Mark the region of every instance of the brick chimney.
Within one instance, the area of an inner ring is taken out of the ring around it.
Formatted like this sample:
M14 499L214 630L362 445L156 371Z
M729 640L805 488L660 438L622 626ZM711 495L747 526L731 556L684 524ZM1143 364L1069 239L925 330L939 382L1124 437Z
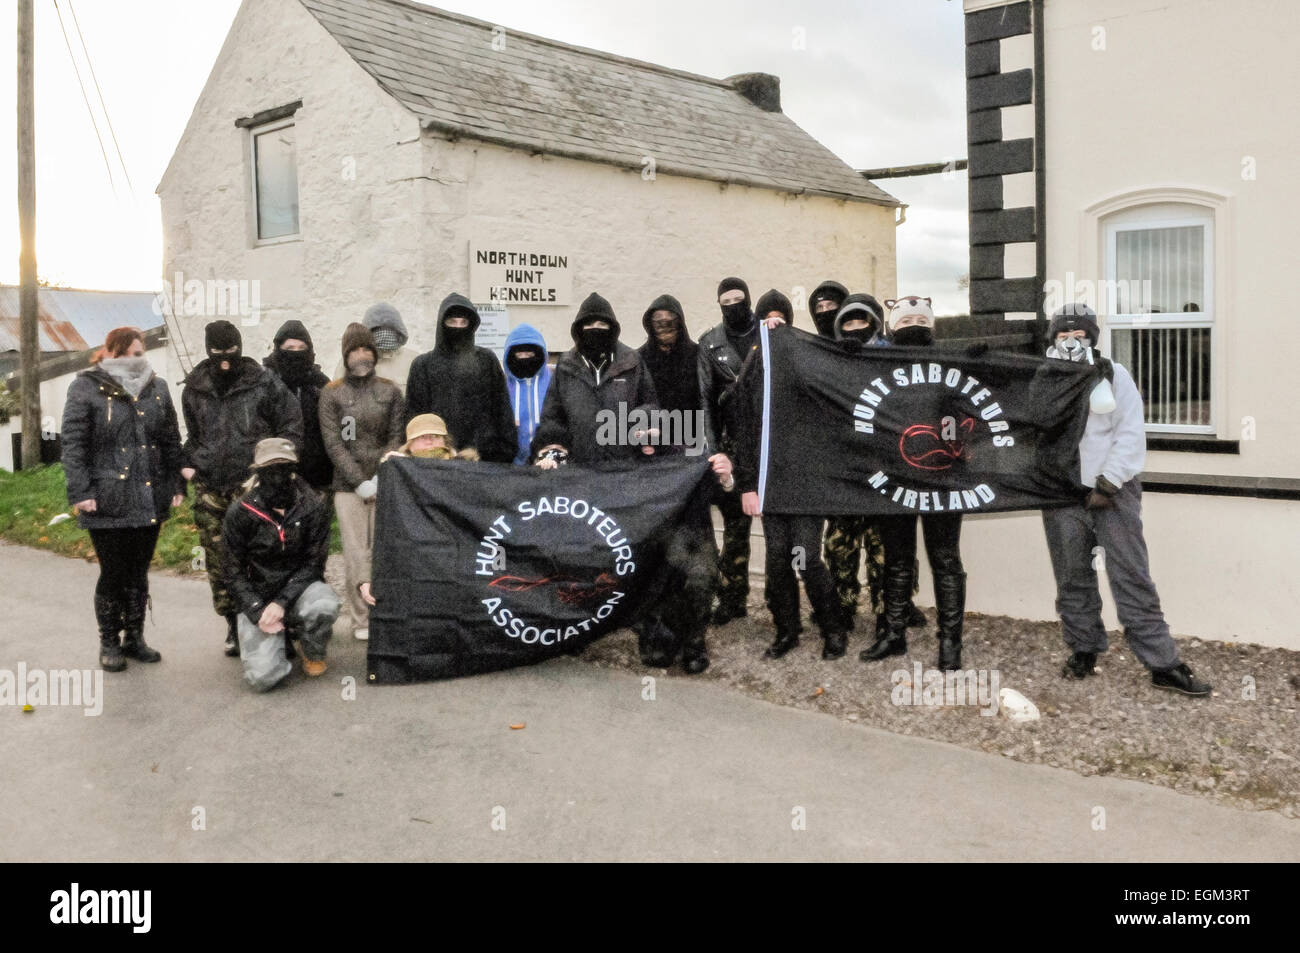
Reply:
M780 78L774 75L760 72L754 72L734 75L723 80L764 111L773 112L781 112L780 91Z

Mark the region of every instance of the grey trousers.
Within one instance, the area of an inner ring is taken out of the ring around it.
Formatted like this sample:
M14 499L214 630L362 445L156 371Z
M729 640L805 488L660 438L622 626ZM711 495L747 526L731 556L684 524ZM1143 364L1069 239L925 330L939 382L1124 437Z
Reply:
M1105 572L1124 634L1134 654L1148 669L1166 669L1179 664L1177 649L1161 609L1158 593L1150 576L1147 551L1141 521L1141 484L1136 478L1126 483L1115 498L1115 508L1088 510L1082 504L1041 511L1057 589L1056 610L1061 620L1064 639L1071 651L1103 653L1109 645L1102 621L1098 569Z
M339 616L341 601L330 585L321 580L310 584L286 614L286 624L298 638L301 651L305 658L315 661L323 660L334 623ZM286 656L284 632L268 635L241 612L238 616L238 635L245 680L258 692L268 691L290 673L291 666Z

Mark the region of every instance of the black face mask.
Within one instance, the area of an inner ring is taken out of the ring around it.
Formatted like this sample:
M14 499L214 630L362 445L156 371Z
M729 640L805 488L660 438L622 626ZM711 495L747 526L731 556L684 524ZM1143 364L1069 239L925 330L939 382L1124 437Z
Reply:
M747 300L735 303L721 306L722 315L725 326L733 333L739 334L748 331L753 325L754 319Z
M612 351L615 339L613 330L608 328L581 328L578 333L578 351L591 362L596 363Z
M214 378L218 388L224 389L234 380L238 373L242 355L242 347L232 354L226 353L218 354L211 351L207 352L211 361ZM222 362L229 362L229 370L223 370L221 366Z
M296 471L291 465L272 465L261 469L258 474L258 489L262 499L268 506L278 509L287 509L294 502L297 493L296 480Z
M933 334L932 329L918 325L910 325L893 331L892 341L895 345L907 347L929 346L933 344Z
M533 349L535 353L530 357L521 359L513 350L507 354L506 365L511 374L520 379L532 378L541 368L545 360L539 350Z
M870 327L842 331L843 338L856 341L861 345L865 345L870 342L875 335L875 329Z
M314 355L311 351L279 349L276 355L276 365L280 372L282 378L287 384L296 385L306 380L314 363Z
M833 327L836 310L833 309L828 311L818 313L814 313L813 318L815 326L819 335L826 337L833 337L834 331Z
M443 339L450 348L461 348L472 344L474 339L474 329L468 325L464 327L454 327L443 325Z

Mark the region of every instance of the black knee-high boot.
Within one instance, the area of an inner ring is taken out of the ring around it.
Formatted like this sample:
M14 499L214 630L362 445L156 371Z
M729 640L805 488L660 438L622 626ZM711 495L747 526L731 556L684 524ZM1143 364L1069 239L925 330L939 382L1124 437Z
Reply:
M966 584L966 573L943 573L934 577L937 617L937 628L939 649L937 666L940 670L952 671L961 669L961 656Z
M128 658L147 663L159 662L162 655L145 642L144 629L149 598L147 589L131 588L123 592L123 619L124 629L122 647L123 654Z
M106 596L96 593L94 597L94 606L100 637L100 649L99 662L103 670L113 672L123 671L126 667L126 662L119 640L119 633L122 628L121 608L117 596Z
M862 661L874 661L891 656L904 654L907 650L906 636L912 580L912 567L905 565L894 565L885 567L884 580L885 610L883 632L878 630L876 641L858 655Z

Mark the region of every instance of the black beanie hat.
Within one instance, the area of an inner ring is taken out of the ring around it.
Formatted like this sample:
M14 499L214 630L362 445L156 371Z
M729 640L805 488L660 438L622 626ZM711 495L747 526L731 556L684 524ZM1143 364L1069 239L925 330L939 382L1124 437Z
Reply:
M242 337L237 327L229 321L223 319L210 322L205 329L205 348L209 351L223 351L233 347L242 347Z
M1099 346L1100 331L1096 313L1086 305L1078 303L1065 304L1054 313L1049 326L1048 341L1053 344L1061 331L1085 330L1093 347Z
M792 304L789 298L776 289L771 289L760 297L754 310L756 317L760 320L765 319L770 311L776 310L781 312L785 317L787 324L794 325Z
M280 348L286 340L291 339L299 340L305 343L309 351L314 351L314 345L309 332L303 323L295 319L287 320L279 329L273 339L275 348Z
M750 300L750 293L746 282L740 278L734 277L726 277L719 283L717 291L717 297L730 290L741 290L744 295L744 300L747 304Z
M576 341L579 329L587 322L598 320L607 322L614 333L615 340L619 336L621 329L620 325L609 302L596 292L592 292L581 304L571 328L571 334Z

